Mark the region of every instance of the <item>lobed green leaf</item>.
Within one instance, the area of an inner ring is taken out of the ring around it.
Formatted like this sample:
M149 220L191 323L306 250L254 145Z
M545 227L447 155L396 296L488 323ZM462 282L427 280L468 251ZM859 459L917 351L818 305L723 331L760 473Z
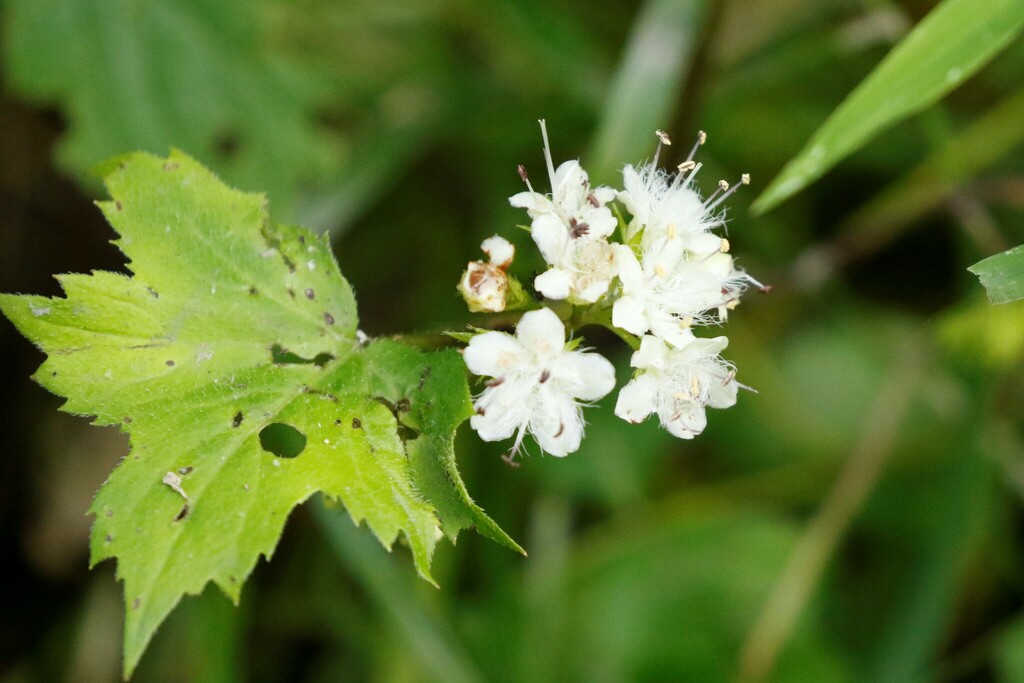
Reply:
M199 594L211 580L235 601L260 555L270 557L291 509L319 490L343 504L356 523L364 522L387 548L403 534L421 576L431 582L430 560L437 539L471 525L512 548L520 548L471 501L458 474L452 445L455 430L471 413L465 370L455 352L429 354L388 341L359 345L355 300L334 259L327 240L300 228L270 225L263 196L231 190L189 157L174 151L167 160L140 153L119 159L105 179L112 199L99 205L116 231L134 277L105 272L59 276L67 298L0 295L0 310L49 356L34 376L44 387L68 399L63 410L93 417L98 425L116 424L131 435L132 451L114 471L93 501L92 564L115 557L126 594L125 671L130 674L157 627L184 594Z

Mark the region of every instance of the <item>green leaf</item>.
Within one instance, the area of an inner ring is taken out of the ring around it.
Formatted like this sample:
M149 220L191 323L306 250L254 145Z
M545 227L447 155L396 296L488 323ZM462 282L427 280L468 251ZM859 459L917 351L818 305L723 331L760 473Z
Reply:
M58 276L68 298L1 295L0 309L49 356L34 377L46 388L68 399L64 411L94 416L97 425L117 424L131 435L132 449L95 498L91 511L96 515L91 544L93 564L114 556L126 590L125 671L131 673L151 636L183 594L199 594L211 580L235 601L260 555L271 556L290 510L319 490L342 503L356 523L364 521L386 547L404 534L420 575L430 582L430 559L441 528L453 539L459 529L477 524L486 535L519 549L469 498L455 467L452 439L455 429L469 415L467 379L456 354L427 354L386 341L359 346L355 300L332 255L327 239L298 228L270 225L263 196L231 190L189 157L175 151L167 160L140 153L120 159L105 180L112 199L99 205L116 231L134 277L107 272ZM407 450L400 420L422 433Z
M944 0L900 43L848 97L812 137L801 152L791 160L751 207L754 212L763 213L800 191L845 157L859 148L885 129L934 103L973 74L1010 43L1024 25L1024 0L994 0L979 3L975 0Z
M369 206L376 192L418 155L439 124L438 85L441 67L433 58L442 42L441 34L396 30L396 14L401 25L420 26L438 21L439 4L410 1L395 3L325 3L318 0L168 0L154 4L126 0L12 0L4 5L4 38L0 58L6 81L15 95L59 109L69 124L56 149L60 164L82 181L94 185L94 165L129 148L159 153L172 146L185 149L233 183L267 190L279 215L293 217L316 230L343 230Z
M985 259L971 266L969 270L979 277L982 285L986 288L990 301L995 304L1007 303L1018 300L1024 299L1024 244Z

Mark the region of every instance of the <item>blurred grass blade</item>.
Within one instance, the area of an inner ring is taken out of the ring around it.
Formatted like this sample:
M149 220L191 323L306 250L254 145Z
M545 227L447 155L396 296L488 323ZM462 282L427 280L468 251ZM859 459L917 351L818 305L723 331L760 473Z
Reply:
M849 154L855 151L886 128L932 104L979 69L1011 41L1024 25L1024 0L945 0L920 23L844 101L795 158L791 160L751 207L755 213L763 213L800 191Z
M986 288L990 301L995 304L1007 303L1018 300L1024 299L1024 244L983 260L975 264L968 269L978 276L982 284Z
M692 60L694 49L708 9L705 0L648 0L635 23L619 66L605 101L594 143L587 157L587 168L598 182L610 182L615 171L624 163L639 160L653 151L655 144L654 130L667 125L673 104L679 100L679 91Z
M1024 140L1024 88L1021 88L947 141L922 163L887 188L842 223L838 236L831 245L833 268L875 252L899 236L919 219L952 197L964 184L1014 151Z
M425 678L448 683L472 683L484 679L465 651L449 624L424 608L424 604L414 588L416 580L410 571L404 576L381 546L354 525L348 515L321 505L313 505L312 511L337 558L345 565L391 622L423 666Z

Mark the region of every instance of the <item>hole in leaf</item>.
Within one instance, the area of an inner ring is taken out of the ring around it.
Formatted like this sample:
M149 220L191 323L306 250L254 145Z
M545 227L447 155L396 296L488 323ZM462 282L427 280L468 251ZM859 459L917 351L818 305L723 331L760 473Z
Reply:
M329 362L334 359L334 355L327 353L321 353L310 359L302 357L286 349L278 344L274 344L271 348L272 362L277 365L294 364L313 364L319 367L323 367Z
M280 458L295 458L305 449L307 442L306 436L290 425L282 423L271 423L261 430L259 436L261 447L266 451Z

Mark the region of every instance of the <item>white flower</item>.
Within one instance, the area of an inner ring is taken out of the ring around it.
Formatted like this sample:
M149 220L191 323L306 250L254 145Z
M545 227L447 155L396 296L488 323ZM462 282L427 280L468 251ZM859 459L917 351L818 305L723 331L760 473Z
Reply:
M519 321L515 336L501 332L487 332L473 337L464 351L465 364L474 374L493 378L475 401L476 413L469 423L484 441L497 441L517 435L511 454L517 454L526 431L531 433L544 451L556 456L564 456L578 449L585 428L579 401L596 401L609 393L615 385L614 369L608 360L596 353L565 350L565 326L551 310L546 308L525 313Z
M616 415L630 422L639 423L652 413L657 413L662 426L679 438L690 439L702 432L706 424L705 407L728 408L735 404L738 386L731 366L718 355L729 344L725 336L711 339L696 338L690 332L688 342L676 348L671 348L662 340L652 336L644 336L640 348L631 358L631 365L641 371L619 393L615 411Z
M688 175L681 171L673 177L650 164L636 168L628 164L623 171L624 190L617 195L632 217L626 232L627 242L642 231L642 244L647 250L665 241L678 241L679 247L699 255L713 254L721 249L722 238L709 231L724 224L721 215L714 214L710 204L702 200L691 184L699 166L693 165Z
M587 174L576 160L566 161L555 170L552 160L545 123L541 121L545 159L552 190L550 195L543 195L533 190L525 171L521 166L520 175L527 184L528 190L512 196L509 200L512 206L526 209L532 219L531 234L550 268L535 280L535 287L545 297L556 300L567 299L575 303L592 303L605 294L616 273L614 253L607 241L617 226L617 220L606 205L616 197L616 191L607 187L592 188Z
M696 324L707 324L725 319L728 311L735 307L748 282L756 282L744 272L736 269L732 257L722 251L701 257L670 246L643 251L641 259L626 245L615 245L622 291L613 306L612 324L634 334L641 335L649 331L678 347L689 340L689 326ZM717 316L707 312L717 311Z

